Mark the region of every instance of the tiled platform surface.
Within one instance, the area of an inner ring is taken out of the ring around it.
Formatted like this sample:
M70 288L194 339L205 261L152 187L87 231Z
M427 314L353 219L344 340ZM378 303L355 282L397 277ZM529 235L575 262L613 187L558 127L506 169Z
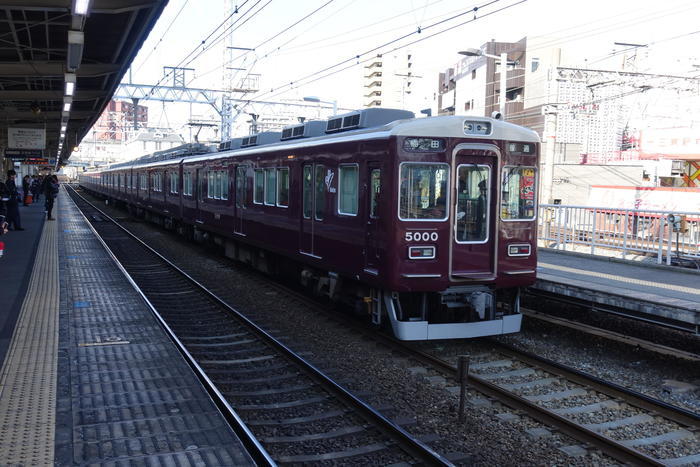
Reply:
M606 305L616 306L697 326L700 325L700 273L695 271L663 266L637 264L630 261L612 261L608 258L543 249L538 249L538 282L533 288L587 300Z
M4 366L8 368L4 380L9 385L24 381L21 391L0 390L0 408L9 403L11 407L0 427L0 465L150 465L205 466L253 465L252 461L176 348L168 339L144 303L112 261L65 192L58 197L57 222L47 222L36 264L47 264L37 276L41 283L31 281L25 307L34 309L33 315L24 315L24 306L19 323L27 323L23 344L13 345ZM42 383L32 383L24 374L41 373ZM57 323L57 329L41 324L42 333L32 329L36 323ZM41 299L31 287L47 289Z

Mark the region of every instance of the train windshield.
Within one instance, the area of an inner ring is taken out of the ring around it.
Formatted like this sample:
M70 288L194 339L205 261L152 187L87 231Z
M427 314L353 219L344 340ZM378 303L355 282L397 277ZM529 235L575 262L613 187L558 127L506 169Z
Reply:
M449 168L447 164L436 164L402 163L400 170L400 185L399 216L401 220L443 220L447 219Z

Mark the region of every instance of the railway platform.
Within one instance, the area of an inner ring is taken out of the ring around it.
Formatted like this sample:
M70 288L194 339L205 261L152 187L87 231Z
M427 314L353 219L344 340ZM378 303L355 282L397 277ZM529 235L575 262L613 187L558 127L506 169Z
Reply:
M6 254L0 261L0 302L2 369L0 376L0 465L254 465L253 461L200 382L151 312L148 306L104 248L70 198L64 192L59 195L55 212L58 221L44 221L43 203L22 209L24 232L12 232L0 238L6 245Z
M538 279L532 290L588 303L604 310L613 311L631 315L644 320L660 323L696 333L700 333L700 272L688 269L627 261L619 259L545 249L538 249Z

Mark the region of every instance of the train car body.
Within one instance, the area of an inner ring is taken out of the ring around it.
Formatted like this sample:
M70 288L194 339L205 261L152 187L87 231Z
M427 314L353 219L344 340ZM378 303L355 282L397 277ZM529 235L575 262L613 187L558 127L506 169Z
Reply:
M226 255L268 272L284 271L297 275L301 282L321 294L350 303L371 315L374 324L389 323L398 339L411 340L461 338L517 332L520 328L519 289L534 283L536 267L536 192L539 140L534 131L489 118L452 116L412 119L410 112L371 109L285 129L287 140L265 145L251 144L251 137L233 143L242 148L164 161L132 164L84 175L80 183L87 189L123 202L162 220L164 225L213 238L225 247ZM316 136L303 137L316 127ZM318 123L325 123L323 132L318 131Z

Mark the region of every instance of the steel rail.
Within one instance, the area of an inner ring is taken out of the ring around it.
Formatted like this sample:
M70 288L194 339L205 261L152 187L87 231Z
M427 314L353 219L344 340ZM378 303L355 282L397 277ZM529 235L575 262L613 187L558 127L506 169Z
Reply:
M150 310L157 321L193 371L229 425L240 440L257 465L264 466L276 466L276 463L218 389L163 318L104 240L75 201L71 199L95 236L117 267ZM71 187L73 193L99 212L101 211L79 194Z
M584 427L571 420L496 385L470 372L467 383L475 390L500 401L515 410L519 410L546 425L554 427L573 438L592 446L604 453L622 462L641 465L664 466L664 462L645 454L631 447L624 446L613 439ZM454 380L458 380L458 368L433 355L407 346L405 342L375 331L370 332L366 327L349 318L329 313L327 309L301 293L272 281L271 285L303 301L313 308L329 315L352 329L372 338L410 358L435 369ZM589 378L597 380L601 388L600 392L619 399L627 400L628 393L639 398L639 406L664 416L683 425L692 426L700 419L700 415L672 405L556 363L542 359L543 365L545 361L553 366L546 370L556 374L555 367L561 367L560 373L567 369L574 373L578 375L577 382L587 386L594 386ZM606 383L611 386L605 391L601 390ZM542 358L529 354L533 360ZM520 350L514 349L519 358Z
M660 344L601 328L537 311L526 309L521 307L521 312L524 316L582 332L629 345L646 349L652 352L696 362L700 362L700 354L698 354Z
M292 361L302 367L305 371L346 402L355 407L364 417L373 422L401 442L409 453L430 465L453 466L452 462L442 456L366 403L354 395L330 378L309 362L278 340L237 310L224 301L187 273L144 242L131 232L78 193L71 187L73 193L98 212L104 218L116 225L130 237L141 245L203 292L210 298L229 312L252 330L256 334Z

